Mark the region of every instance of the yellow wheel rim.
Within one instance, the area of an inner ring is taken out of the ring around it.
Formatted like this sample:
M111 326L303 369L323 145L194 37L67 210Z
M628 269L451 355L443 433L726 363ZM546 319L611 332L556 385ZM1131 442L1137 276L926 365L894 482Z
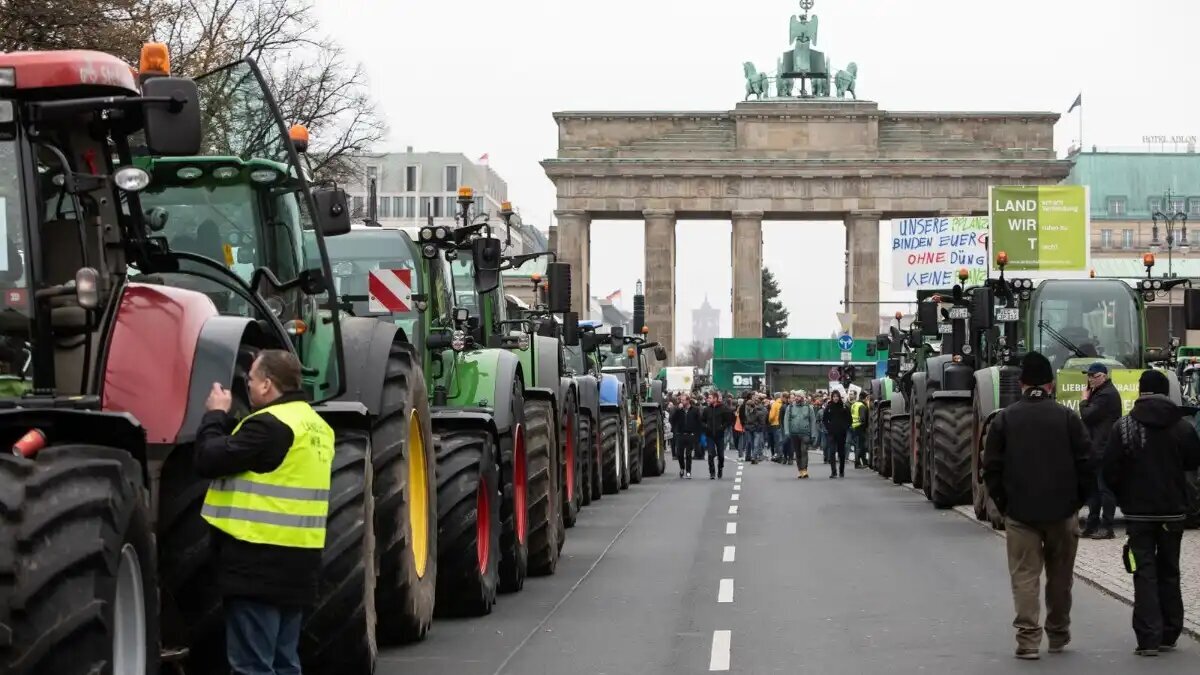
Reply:
M429 487L427 459L420 419L415 410L410 414L408 442L409 453L408 464L408 498L412 553L418 577L424 577L427 567L429 551Z

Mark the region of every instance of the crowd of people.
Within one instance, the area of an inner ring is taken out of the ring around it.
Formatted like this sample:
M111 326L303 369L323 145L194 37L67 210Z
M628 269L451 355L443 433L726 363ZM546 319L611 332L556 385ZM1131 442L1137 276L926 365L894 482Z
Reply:
M672 452L679 464L679 478L690 479L693 459L707 459L710 480L723 478L724 450L735 450L739 458L756 464L768 458L775 463L796 465L798 479L809 478L809 450L821 450L825 463L831 467L830 479L844 478L847 457L852 454L855 468L866 468L869 454L865 433L870 405L870 395L851 390L844 401L840 390L810 394L802 390L775 393L771 398L764 392L745 391L739 397L713 390L703 394L677 393L671 396L668 406Z

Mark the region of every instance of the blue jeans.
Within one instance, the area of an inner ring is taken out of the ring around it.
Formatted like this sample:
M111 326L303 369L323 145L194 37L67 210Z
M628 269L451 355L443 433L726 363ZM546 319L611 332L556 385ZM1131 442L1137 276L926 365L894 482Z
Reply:
M763 460L764 452L767 442L767 430L763 429L759 429L752 432L752 450L753 454L752 458L756 460Z
M298 647L302 617L302 609L281 607L249 599L225 598L227 654L233 675L301 675L301 670Z

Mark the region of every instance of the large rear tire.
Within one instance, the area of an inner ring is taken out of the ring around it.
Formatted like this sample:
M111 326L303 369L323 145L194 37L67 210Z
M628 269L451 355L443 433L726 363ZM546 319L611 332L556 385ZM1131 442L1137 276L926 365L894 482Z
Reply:
M663 431L661 421L661 409L654 408L644 411L642 440L643 452L643 477L659 477L665 472L665 464Z
M924 481L924 470L919 451L920 436L919 432L921 416L914 410L910 415L910 419L905 423L908 427L906 452L910 462L910 471L913 487L919 489L923 489Z
M929 405L928 412L931 418L930 453L932 480L930 489L935 507L943 509L972 503L970 466L971 462L971 446L973 420L970 401L956 400L934 400Z
M907 419L893 419L889 411L884 413L886 435L885 440L885 452L890 459L891 471L891 479L894 484L900 485L911 481L911 470L909 458L908 430L909 424Z
M369 435L364 431L343 429L336 431L325 545L322 553L317 602L306 611L301 633L300 650L304 672L317 674L374 673L377 656L375 589L379 560L374 533L373 476Z
M596 460L594 456L596 452L596 441L594 435L594 426L590 414L582 411L578 418L579 427L577 451L580 459L580 479L579 492L582 507L592 504L593 474L595 470Z
M500 539L501 525L499 507L500 497L498 464L491 434L487 430L458 429L441 431L437 434L438 518L438 545L437 612L439 616L478 616L490 613L495 603L499 582Z
M633 435L629 432L630 424L630 420L627 413L623 412L621 418L621 433L619 437L620 445L617 454L619 465L619 486L620 490L625 490L629 488L631 483L631 477L630 472L631 460L634 456L632 444L633 442Z
M528 521L529 525L528 548L528 570L530 575L543 576L554 574L559 556L559 531L560 513L558 444L552 405L548 400L526 400L525 407L527 457L529 472L528 495Z
M381 641L389 643L407 643L423 639L431 626L434 611L437 571L437 539L436 464L424 376L413 347L402 343L392 345L387 364L380 411L371 431L376 540L380 558L380 574L376 588L376 607L379 612L378 636Z
M146 491L141 481L142 467L127 450L93 445L66 445L42 450L35 461L4 454L0 459L0 604L0 672L12 675L89 675L93 673L135 674L159 672L158 580Z
M927 405L924 411L919 428L921 433L918 450L923 470L923 493L928 501L932 501L933 497L932 488L933 481L932 472L932 437L931 426L932 426L930 409Z
M599 501L604 494L603 485L603 475L604 453L602 447L602 433L601 420L603 413L598 410L596 419L589 419L592 434L591 447L591 463L590 467L591 491L592 501Z
M628 453L628 471L630 484L640 484L643 476L644 452L645 445L644 422L646 414L646 409L639 409L639 418L642 422L635 422L633 431L627 439L630 445Z
M602 490L604 494L616 494L620 489L620 470L621 464L619 457L623 418L618 410L602 410L600 416L601 456L602 461L601 474Z
M501 521L500 544L501 555L499 565L500 582L499 589L503 594L517 592L522 589L528 572L529 540L528 504L530 467L528 463L524 392L521 382L514 382L510 403L513 422L510 430L500 437L500 517Z
M563 488L561 492L562 503L561 510L564 527L569 528L576 524L579 512L583 505L583 467L585 463L583 458L581 438L583 438L581 421L583 417L576 404L574 394L569 394L564 403L560 438L561 442L562 471L560 473Z

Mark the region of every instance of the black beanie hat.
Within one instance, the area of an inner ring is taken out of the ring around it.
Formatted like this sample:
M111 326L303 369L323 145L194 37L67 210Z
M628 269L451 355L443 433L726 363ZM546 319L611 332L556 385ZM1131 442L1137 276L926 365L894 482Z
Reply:
M1169 395L1170 391L1170 386L1168 378L1161 372L1157 370L1147 370L1139 377L1139 394L1154 394Z
M1036 351L1027 353L1021 363L1020 383L1026 386L1039 387L1051 383L1054 379L1054 374L1051 364L1047 358Z

